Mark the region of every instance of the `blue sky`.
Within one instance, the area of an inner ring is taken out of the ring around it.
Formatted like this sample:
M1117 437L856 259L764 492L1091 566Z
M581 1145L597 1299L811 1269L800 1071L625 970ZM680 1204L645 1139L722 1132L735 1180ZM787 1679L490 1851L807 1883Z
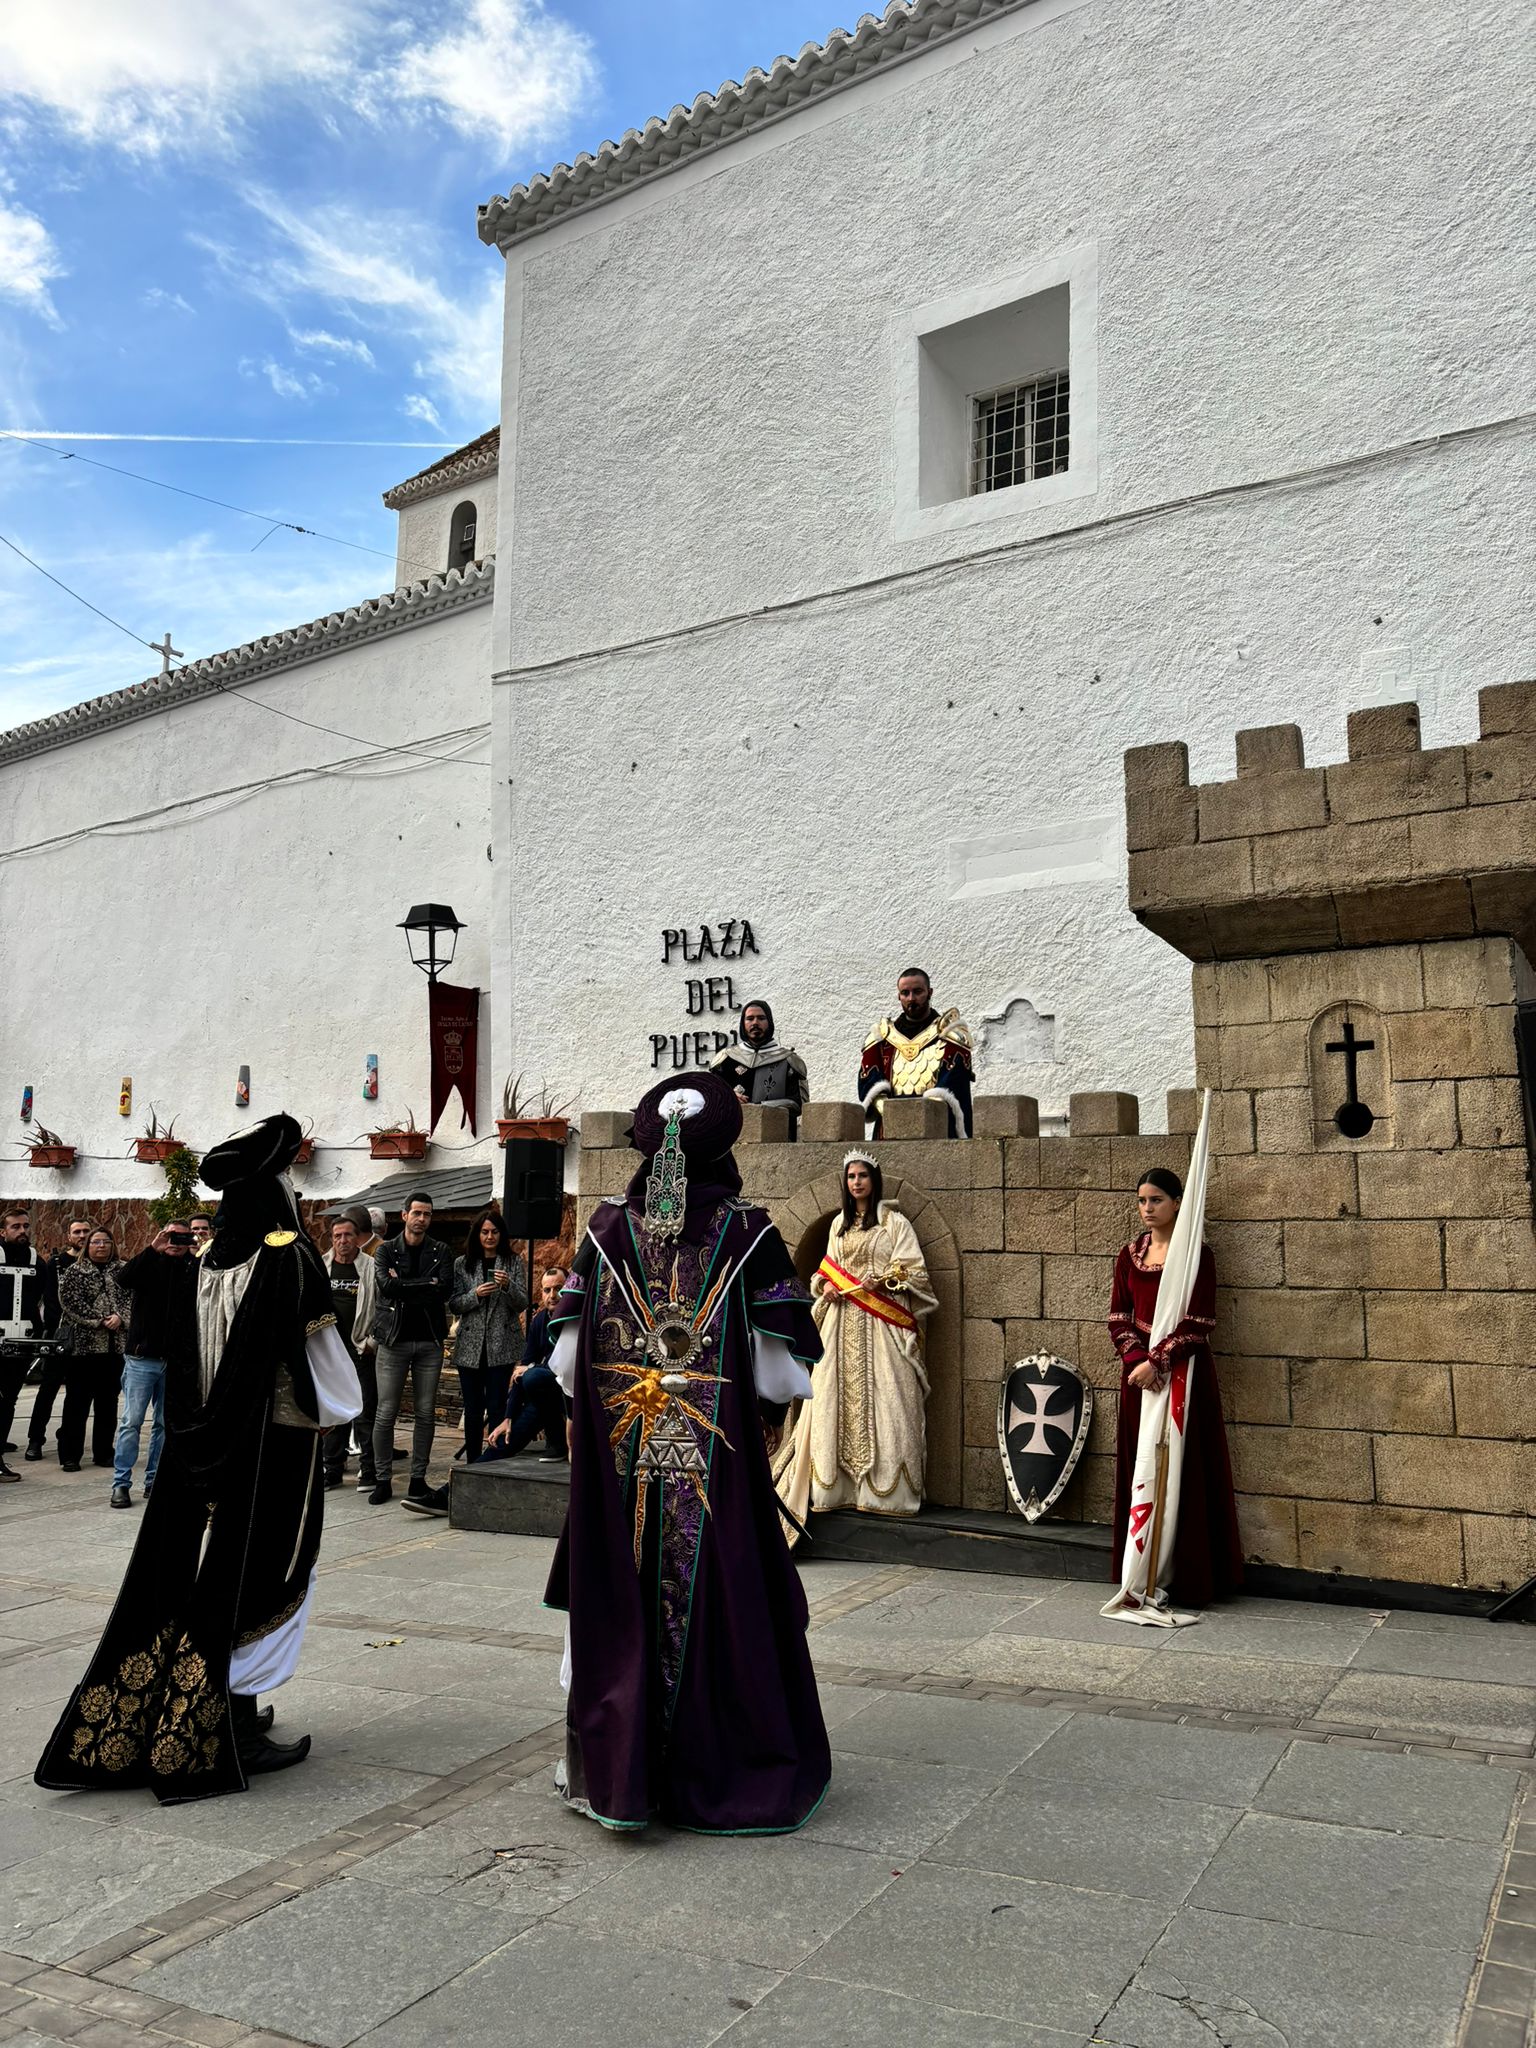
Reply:
M297 536L27 445L0 439L0 533L148 641L168 630L193 659L391 587L394 527L379 492L495 422L502 260L475 237L476 202L842 24L830 0L675 0L642 9L608 0L274 0L72 0L68 9L20 0L0 11L0 428L98 435L245 437L247 441L61 440L61 448L337 536L352 547ZM0 548L0 728L130 683L155 669L154 659Z

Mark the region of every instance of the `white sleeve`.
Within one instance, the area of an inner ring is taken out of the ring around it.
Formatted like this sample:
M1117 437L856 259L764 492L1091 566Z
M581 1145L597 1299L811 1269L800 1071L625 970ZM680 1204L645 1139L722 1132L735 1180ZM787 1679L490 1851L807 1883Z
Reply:
M318 1420L324 1428L351 1420L362 1411L363 1401L357 1371L334 1323L327 1323L306 1339L306 1353L316 1392Z
M810 1373L802 1362L796 1358L785 1339L753 1329L751 1336L751 1353L753 1374L758 1398L769 1402L784 1404L812 1399L812 1383Z
M549 1359L549 1366L564 1394L569 1397L573 1394L577 1359L578 1321L573 1320L561 1330Z

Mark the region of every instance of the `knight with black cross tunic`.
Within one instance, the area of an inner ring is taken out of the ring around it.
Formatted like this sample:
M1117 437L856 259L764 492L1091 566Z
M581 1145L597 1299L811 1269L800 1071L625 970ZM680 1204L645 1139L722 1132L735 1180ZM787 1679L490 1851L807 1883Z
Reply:
M273 1714L257 1698L293 1676L313 1598L324 1499L322 1433L356 1414L362 1404L356 1371L337 1333L325 1267L301 1226L288 1171L304 1135L296 1119L277 1115L239 1134L206 1154L199 1171L204 1184L223 1194L213 1237L199 1264L195 1317L167 1362L165 1450L120 1593L86 1675L71 1697L34 1775L49 1790L148 1787L163 1804L246 1790L249 1777L304 1761L310 1740L276 1743L265 1734Z
M863 1047L857 1087L858 1097L878 1136L883 1102L888 1097L930 1097L943 1103L948 1111L951 1138L970 1136L971 1120L973 1041L956 1008L938 1012L933 1005L930 978L924 969L909 966L898 976L898 1010L880 1020Z
M732 1087L740 1100L755 1106L789 1108L792 1128L810 1094L805 1062L793 1048L778 1043L773 1013L767 1001L753 998L741 1007L738 1042L721 1050L711 1062L710 1069Z
M609 1828L635 1830L653 1821L716 1835L792 1832L812 1816L829 1785L830 1752L807 1641L807 1600L782 1536L769 1462L791 1402L811 1398L810 1366L822 1355L807 1293L768 1214L744 1200L731 1148L741 1128L741 1102L718 1076L691 1072L653 1087L635 1110L632 1144L643 1159L624 1197L599 1203L549 1323L557 1335L550 1366L572 1404L570 1503L545 1599L569 1616L562 1682L568 1691L566 1753L555 1780L570 1805Z

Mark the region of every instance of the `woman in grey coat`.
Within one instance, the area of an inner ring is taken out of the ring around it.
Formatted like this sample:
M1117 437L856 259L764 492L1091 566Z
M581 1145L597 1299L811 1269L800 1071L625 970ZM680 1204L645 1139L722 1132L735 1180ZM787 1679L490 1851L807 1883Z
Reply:
M128 1292L117 1281L121 1266L111 1233L101 1227L91 1232L83 1255L64 1272L60 1284L60 1314L69 1327L71 1352L65 1385L65 1399L59 1434L59 1456L64 1471L79 1471L83 1457L87 1418L94 1404L92 1431L93 1462L98 1466L111 1466L125 1337L132 1308Z
M525 1262L515 1253L498 1210L488 1206L472 1223L462 1255L455 1262L453 1290L447 1306L459 1318L452 1359L462 1391L465 1460L473 1464L483 1446L487 1416L493 1425L504 1416L512 1370L522 1356L521 1314L528 1302Z

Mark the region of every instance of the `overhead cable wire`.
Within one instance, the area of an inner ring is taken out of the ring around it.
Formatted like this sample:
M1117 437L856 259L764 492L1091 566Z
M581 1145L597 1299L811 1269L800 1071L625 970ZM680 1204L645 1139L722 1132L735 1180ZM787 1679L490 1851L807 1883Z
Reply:
M257 698L249 697L211 677L206 677L211 687L234 702L262 710L308 728L384 754L405 754L442 764L442 757L424 754L411 747L372 742L363 737L307 719ZM0 542L36 571L80 604L139 644L169 660L163 648L149 641L103 610L41 565L6 535L0 532ZM194 665L182 659L173 670L168 666L166 673L182 673ZM491 762L476 760L447 764L491 768Z
M157 829L157 821L185 822L178 814L214 807L225 809L254 794L295 782L365 773L365 780L411 772L408 767L392 764L366 769L376 758L376 749L360 755L329 762L309 764L284 772L167 801L137 813L106 819L43 839L0 850L0 862L61 848L95 836L131 836L136 828ZM422 746L438 742L465 746L476 743L489 729L483 724L423 737ZM452 764L452 754L423 756L428 760Z
M84 455L12 429L0 429L0 437L49 453L64 461L80 462L116 475L195 500L237 515L260 520L274 530L283 529L374 555L387 560L397 560L395 554L324 532L291 520L237 506L211 496ZM435 565L429 568L421 561L411 559L410 566L422 569L424 574L436 573Z

